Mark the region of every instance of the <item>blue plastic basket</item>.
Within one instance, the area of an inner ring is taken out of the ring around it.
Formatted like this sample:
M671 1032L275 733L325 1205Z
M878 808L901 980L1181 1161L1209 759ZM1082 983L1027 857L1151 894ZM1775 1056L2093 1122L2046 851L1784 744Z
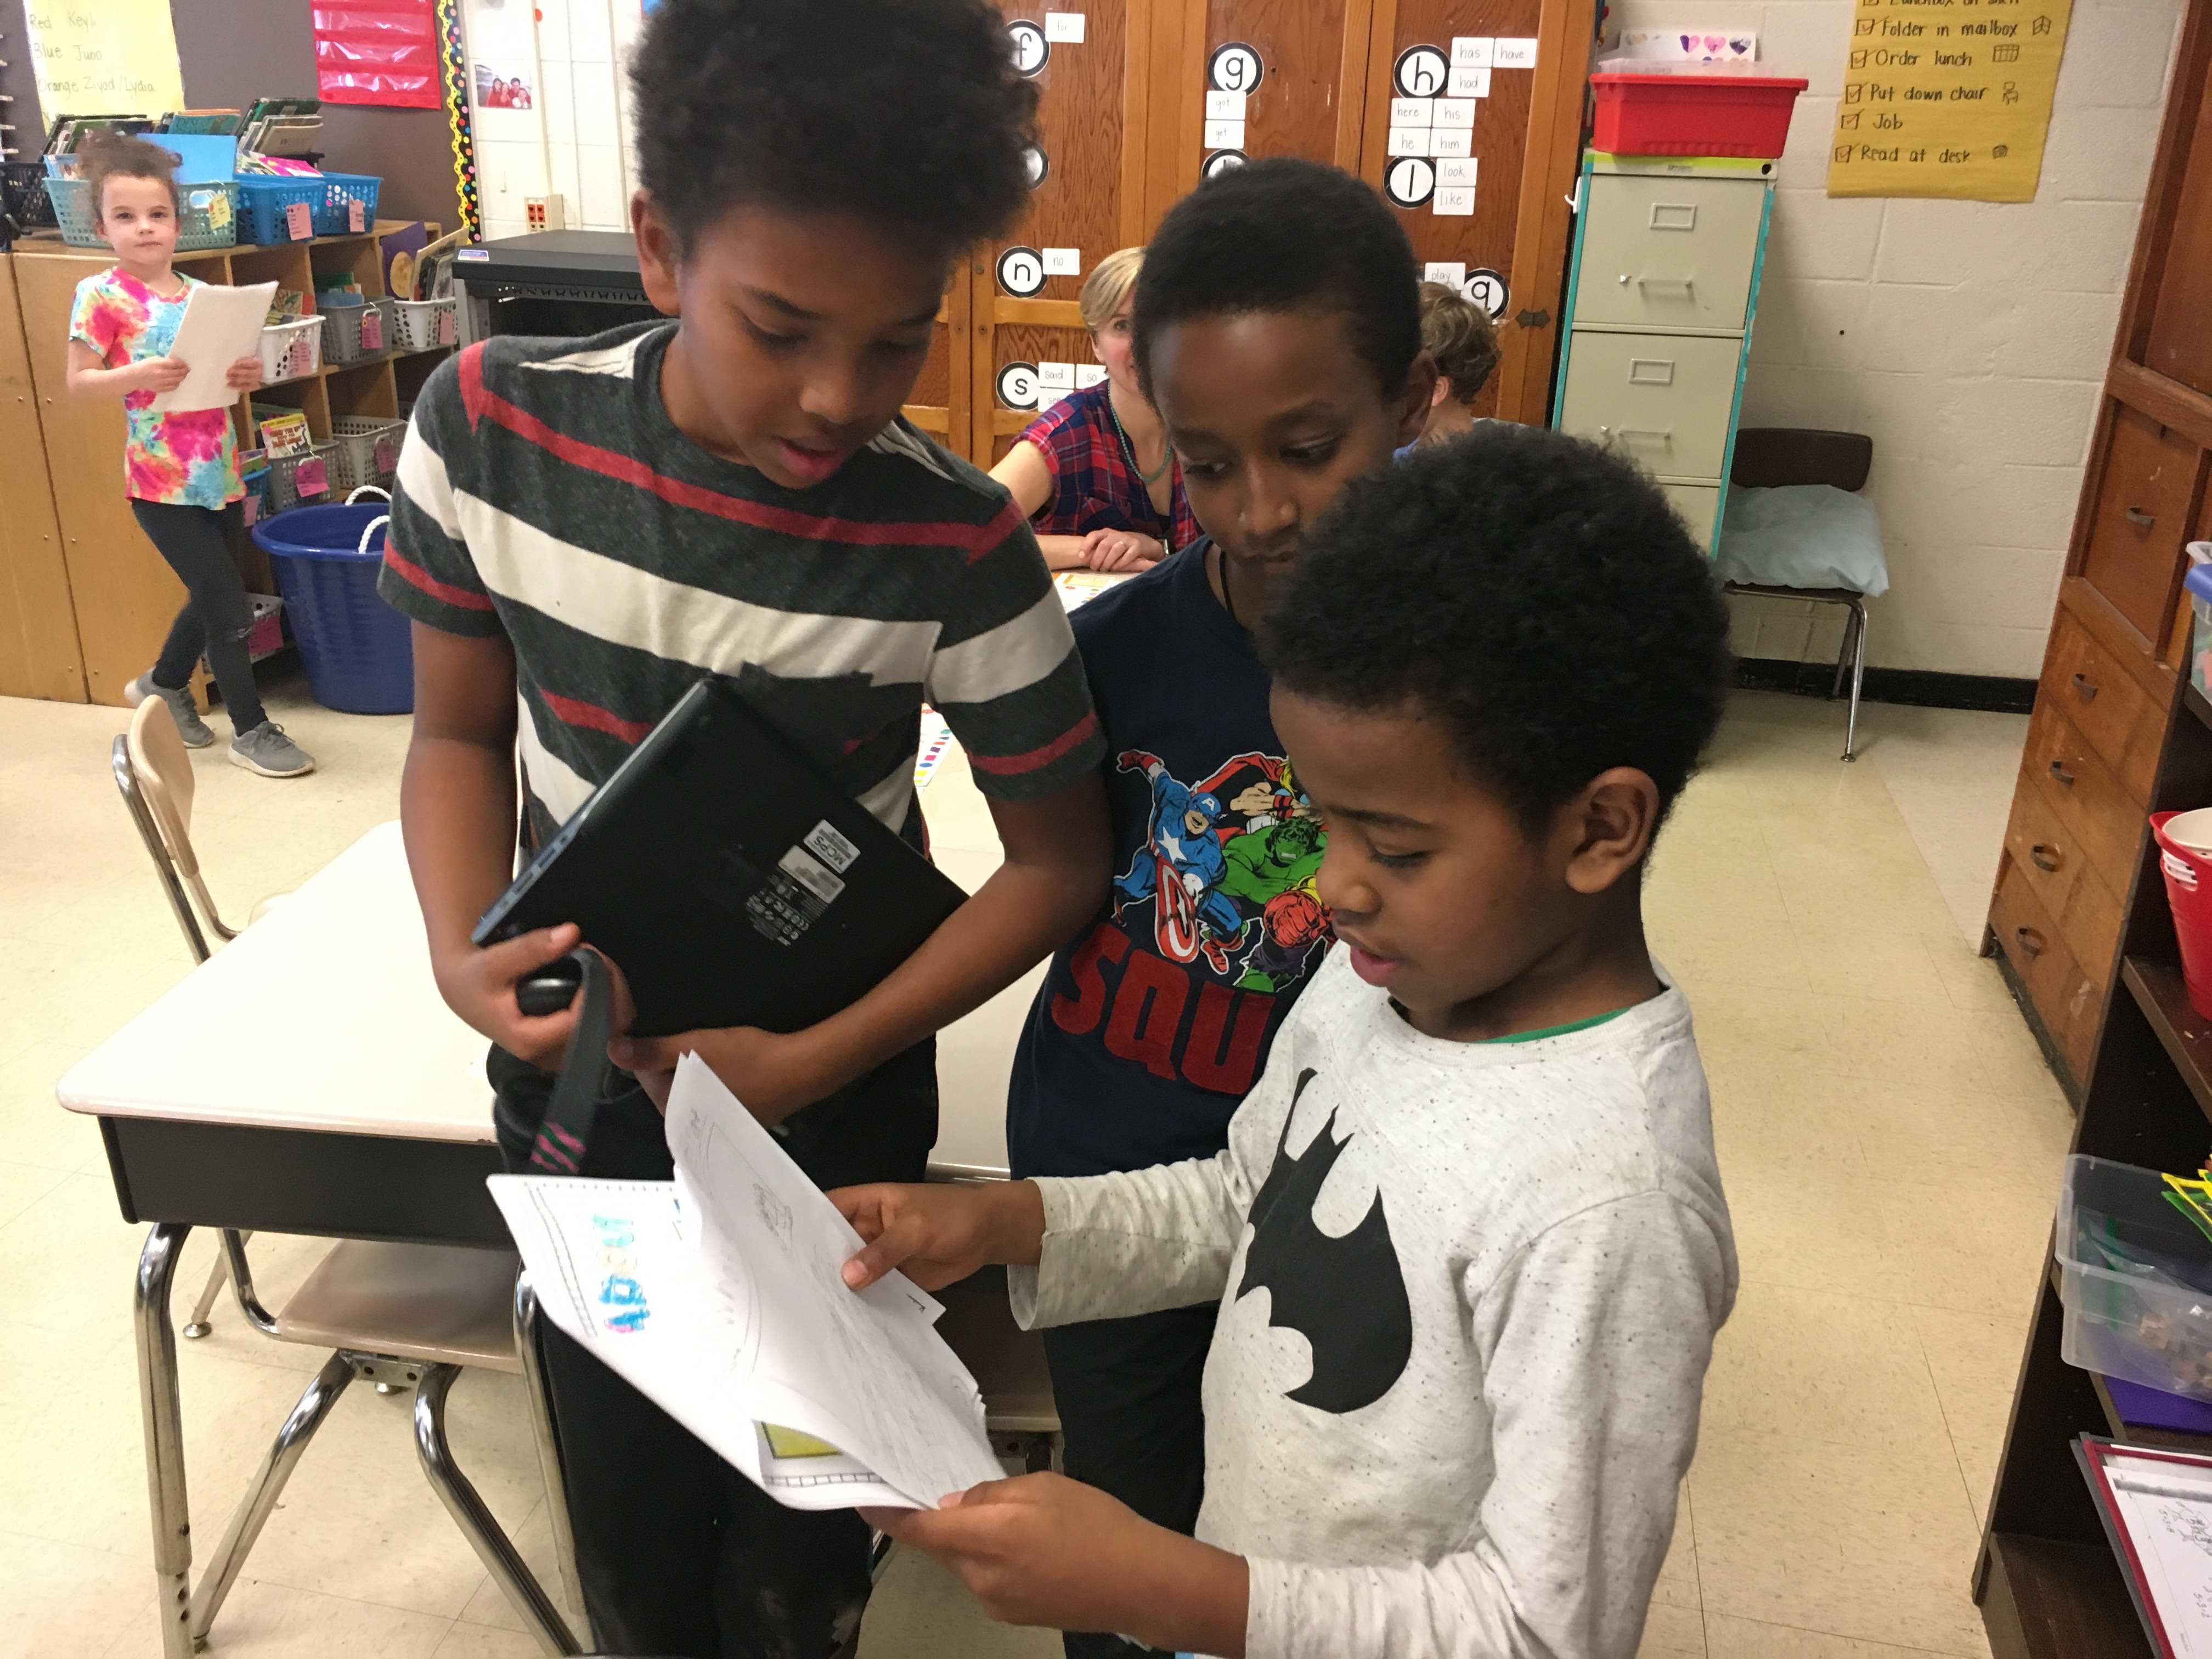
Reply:
M378 531L362 551L362 534L387 508L380 503L302 507L277 514L254 526L252 538L270 556L315 700L329 708L355 714L400 714L412 712L412 641L408 619L379 597L376 580L383 562L383 531Z
M322 193L313 212L313 229L319 237L372 233L374 229L380 185L380 177L325 173L321 179ZM353 232L348 205L357 199L362 205L362 230L359 233Z
M304 204L311 210L311 220L324 210L325 177L276 177L246 176L237 179L242 210L240 240L264 246L282 245L292 240L287 223L287 210L295 203Z
M237 240L238 194L233 180L179 183L181 207L176 249L181 252L232 246ZM108 246L99 228L97 211L87 180L57 179L46 180L46 195L64 240L72 247L103 248Z

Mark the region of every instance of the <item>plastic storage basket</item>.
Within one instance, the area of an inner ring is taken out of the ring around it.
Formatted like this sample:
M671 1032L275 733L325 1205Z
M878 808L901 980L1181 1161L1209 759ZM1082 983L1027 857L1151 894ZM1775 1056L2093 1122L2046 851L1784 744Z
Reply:
M303 501L319 501L328 495L331 483L330 471L336 445L332 442L313 444L307 454L270 458L269 465L268 492L271 514L279 514L298 507ZM319 483L314 468L309 467L304 484L300 476L301 469L311 461L320 461L322 469Z
M347 416L333 419L332 431L335 451L330 464L331 484L336 492L349 492L366 485L377 485L394 471L406 423L381 416Z
M380 185L380 177L325 173L319 181L320 191L313 210L313 228L318 237L369 234L374 229ZM359 202L362 210L358 229L354 223L350 204Z
M276 245L295 240L288 219L288 209L295 203L309 208L311 232L315 212L324 205L325 178L311 177L246 177L236 180L241 210L240 239L260 245Z
M322 343L326 360L335 363L353 363L373 358L394 349L390 301L372 298L360 304L343 305L321 301L326 323Z
M240 228L238 185L234 181L181 182L178 186L181 203L176 249L181 252L234 246ZM74 246L103 248L108 246L97 229L97 209L87 180L55 179L47 180L46 192L65 242Z
M0 161L0 250L9 246L15 236L54 224L53 213L46 189L46 176L43 161Z
M457 343L457 295L427 301L392 301L396 317L395 331L398 349L413 352L425 351Z
M1794 100L1809 84L1805 79L1741 74L1704 66L1672 70L1651 64L1633 70L1598 70L1589 76L1594 101L1592 149L1617 155L1779 157L1784 149Z
M2053 1242L2064 1316L2061 1353L2068 1364L2200 1401L2212 1401L2212 1242L2164 1200L2164 1177L2155 1170L2077 1155L2068 1158Z
M312 376L320 366L321 337L325 318L318 314L264 327L260 337L259 353L264 384L273 384Z
M327 708L356 714L402 714L412 708L412 658L409 620L380 599L376 586L387 515L383 503L305 507L278 515L254 527L253 541L271 556L294 637L299 646L313 696Z

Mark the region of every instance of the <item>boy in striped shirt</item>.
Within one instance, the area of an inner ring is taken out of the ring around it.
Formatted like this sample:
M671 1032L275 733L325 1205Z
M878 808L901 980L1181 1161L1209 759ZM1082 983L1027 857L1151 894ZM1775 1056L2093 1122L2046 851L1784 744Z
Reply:
M1005 846L1005 866L906 964L856 1004L809 1030L782 1036L745 1028L616 1044L619 1085L598 1111L584 1174L665 1179L671 1164L651 1095L681 1052L696 1050L823 1186L921 1177L937 1130L933 1034L1040 961L1098 906L1109 876L1099 736L1070 630L1030 530L1003 490L902 420L954 259L1021 208L1036 95L1011 67L1000 16L982 0L661 0L633 64L641 184L632 215L647 294L674 321L631 325L584 341L498 338L465 350L425 386L403 454L382 592L414 620L417 705L402 813L441 992L489 1039L499 1137L511 1168L525 1165L574 1017L522 1015L515 982L579 941L568 927L477 950L468 932L512 875L519 749L529 831L542 841L702 673L719 674L889 826L921 842L911 778L922 701L939 709L967 750ZM868 1589L866 1529L853 1513L782 1510L571 1341L549 1330L545 1341L582 1589L599 1647L668 1655L830 1654L852 1638Z

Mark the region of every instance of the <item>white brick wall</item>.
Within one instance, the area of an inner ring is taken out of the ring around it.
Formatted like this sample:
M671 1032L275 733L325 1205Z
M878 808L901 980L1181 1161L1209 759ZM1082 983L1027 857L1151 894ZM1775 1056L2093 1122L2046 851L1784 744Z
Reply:
M1820 426L1869 433L1876 447L1869 493L1882 510L1892 589L1870 608L1869 662L1884 666L2027 677L2038 674L2179 26L2182 0L2075 0L2037 200L2021 204L1826 197L1826 161L1854 9L1850 0L1614 0L1609 26L1759 31L1761 57L1772 72L1807 76L1782 165L1743 409L1744 423ZM1839 610L1736 599L1735 646L1746 656L1832 658L1840 639Z

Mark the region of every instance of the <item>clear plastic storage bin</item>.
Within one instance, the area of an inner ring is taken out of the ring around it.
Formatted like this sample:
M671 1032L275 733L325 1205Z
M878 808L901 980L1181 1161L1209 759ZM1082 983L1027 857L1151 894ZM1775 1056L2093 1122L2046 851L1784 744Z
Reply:
M2061 1356L2074 1366L2201 1401L2212 1401L2212 1242L2166 1201L2164 1178L2160 1171L2079 1155L2069 1158L2057 1216L2055 1246L2064 1316Z

